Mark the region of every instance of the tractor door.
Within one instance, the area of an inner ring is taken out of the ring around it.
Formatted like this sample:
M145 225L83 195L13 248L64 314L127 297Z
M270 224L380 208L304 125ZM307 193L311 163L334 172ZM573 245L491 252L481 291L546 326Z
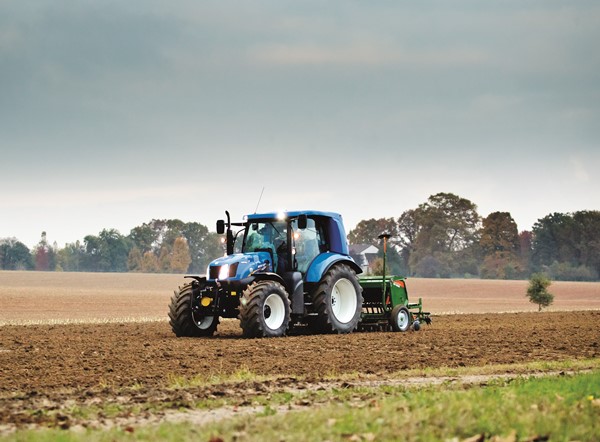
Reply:
M322 250L326 249L326 241L323 227L312 218L307 218L307 227L304 229L299 229L297 220L292 221L292 229L294 241L294 247L293 256L297 270L304 275L308 269L312 261L320 254Z

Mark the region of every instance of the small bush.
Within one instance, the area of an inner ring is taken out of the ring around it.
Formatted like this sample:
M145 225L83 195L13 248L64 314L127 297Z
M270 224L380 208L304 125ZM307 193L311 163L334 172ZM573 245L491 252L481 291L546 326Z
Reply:
M529 281L529 285L527 291L527 295L531 303L537 304L539 308L538 311L542 311L542 307L547 307L553 303L554 295L548 292L547 289L551 284L550 278L543 274L537 273L532 275Z

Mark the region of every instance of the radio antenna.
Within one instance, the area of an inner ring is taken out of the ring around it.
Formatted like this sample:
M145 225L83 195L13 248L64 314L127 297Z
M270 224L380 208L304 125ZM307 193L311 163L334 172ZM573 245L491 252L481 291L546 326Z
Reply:
M255 211L254 213L256 214L261 200L262 198L265 187L263 185L261 192L261 193L256 206Z

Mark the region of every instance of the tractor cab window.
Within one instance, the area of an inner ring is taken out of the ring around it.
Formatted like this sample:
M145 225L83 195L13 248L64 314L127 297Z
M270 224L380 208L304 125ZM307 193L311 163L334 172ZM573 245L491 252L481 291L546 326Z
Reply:
M285 265L280 263L282 259L285 259L287 247L287 223L283 221L274 221L272 222L259 222L249 223L247 228L242 251L245 253L262 251L267 252L271 255L272 261L275 271L279 271L279 267L283 267Z
M244 229L237 231L234 235L234 248L233 252L236 254L242 253L243 241L244 233Z
M303 274L305 274L314 258L320 254L322 250L326 250L326 242L322 227L316 223L314 219L310 218L307 221L307 228L302 230L297 228L297 220L292 221L292 226L294 234L295 248L295 259L297 263L297 270Z

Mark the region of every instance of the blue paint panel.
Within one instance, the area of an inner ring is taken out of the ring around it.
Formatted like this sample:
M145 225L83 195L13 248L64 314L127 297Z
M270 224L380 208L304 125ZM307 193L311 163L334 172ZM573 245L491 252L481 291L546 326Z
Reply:
M349 250L347 242L346 237L344 226L342 221L341 216L338 218L330 218L328 221L328 231L330 243L330 250L333 252L342 254L349 255Z
M319 282L321 278L327 269L331 266L337 262L342 261L353 261L350 256L345 256L335 253L328 252L321 254L314 259L311 264L307 271L305 281L309 283L314 282Z
M235 277L229 278L227 280L237 280L245 278L260 265L266 261L270 261L271 259L269 253L265 252L249 252L251 253L239 254L235 254L219 258L212 261L209 265L210 267L217 266L221 266L228 263L231 267L232 264L239 263Z

